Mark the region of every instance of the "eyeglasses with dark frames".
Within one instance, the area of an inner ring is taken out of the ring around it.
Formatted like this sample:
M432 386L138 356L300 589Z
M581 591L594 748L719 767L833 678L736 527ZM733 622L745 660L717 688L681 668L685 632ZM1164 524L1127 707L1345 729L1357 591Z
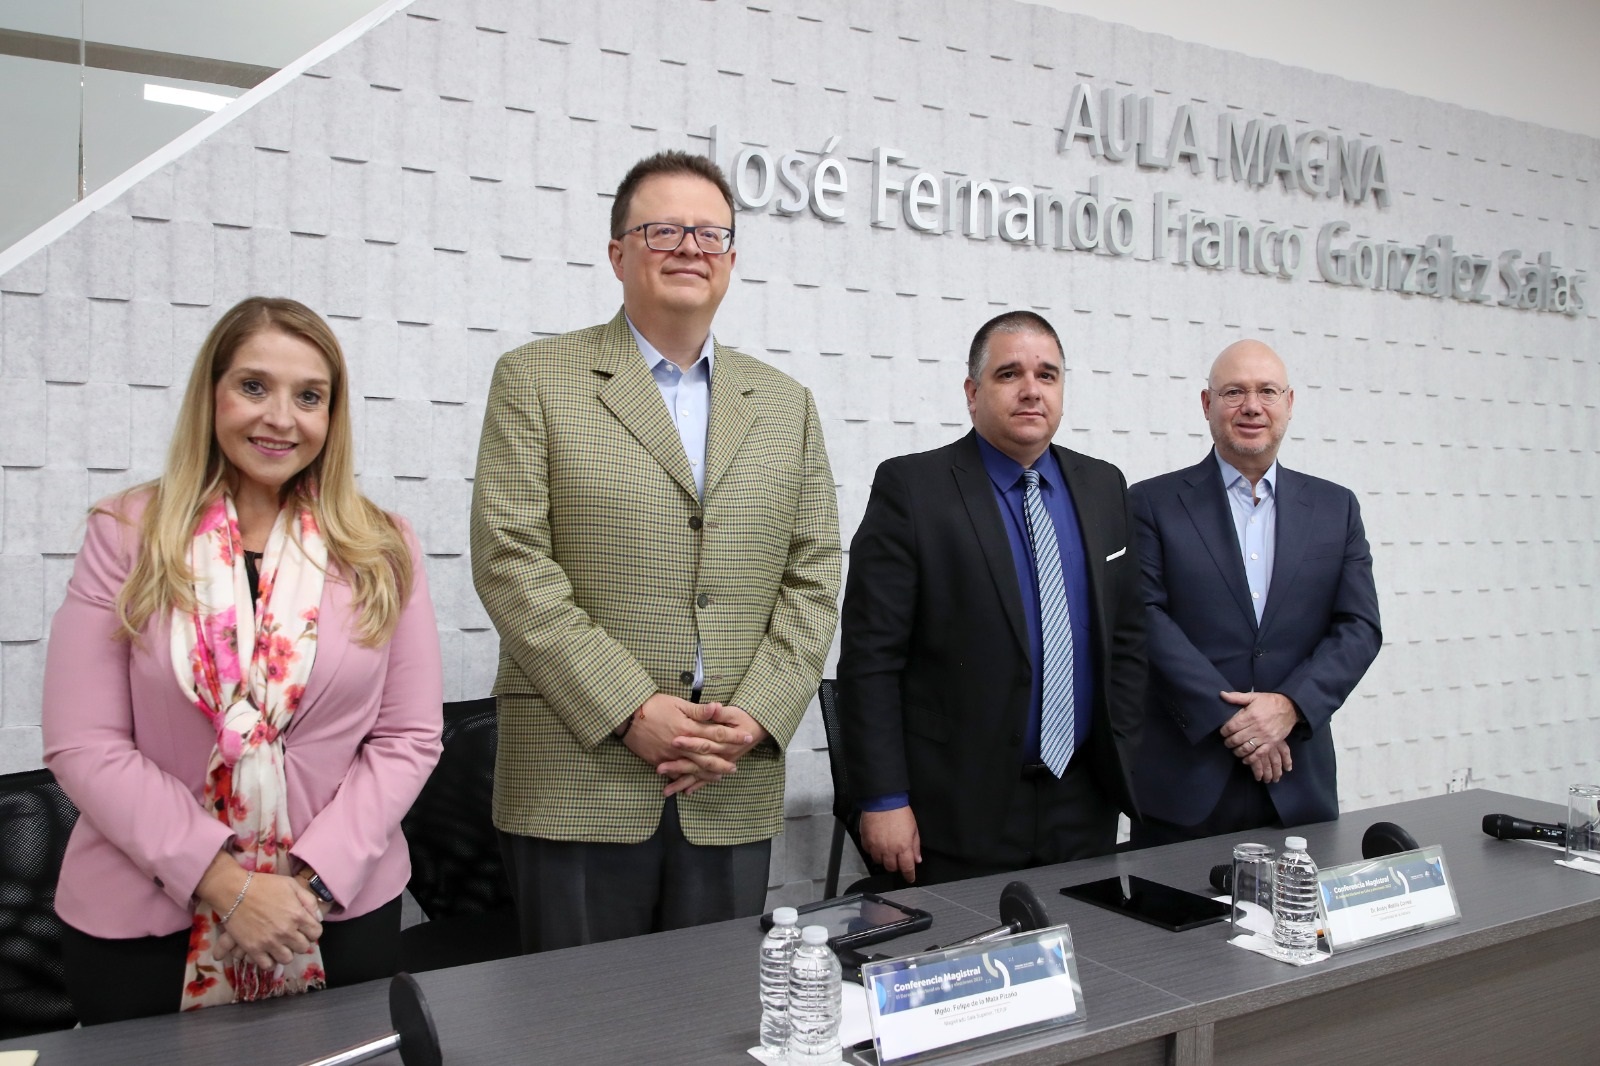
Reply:
M618 238L634 232L641 232L648 248L658 251L669 252L677 250L686 235L693 235L698 248L705 254L714 255L726 253L733 245L734 231L727 227L703 225L697 226L658 222L646 222L622 231Z

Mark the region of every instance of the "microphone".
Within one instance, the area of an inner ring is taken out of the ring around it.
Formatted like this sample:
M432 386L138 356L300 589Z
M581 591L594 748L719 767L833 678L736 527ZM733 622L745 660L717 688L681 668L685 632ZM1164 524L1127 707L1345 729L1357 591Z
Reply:
M1362 857L1367 860L1419 849L1419 843L1408 831L1395 823L1383 821L1371 824L1362 838Z
M1407 851L1417 850L1420 846L1416 839L1404 828L1392 822L1377 822L1369 826L1362 838L1362 858L1368 860ZM1232 895L1232 863L1215 865L1210 869L1209 882L1218 893ZM1491 815L1484 818L1484 831L1495 836L1501 835L1490 828L1490 818L1508 818L1502 815ZM1550 826L1556 831L1564 833L1565 826ZM1555 842L1565 842L1563 836ZM1516 823L1523 826L1530 823ZM1534 839L1548 839L1543 836Z
M1496 813L1484 815L1482 822L1482 831L1493 838L1504 840L1517 839L1532 840L1561 845L1565 845L1569 826L1563 823L1547 823L1526 821L1509 815Z
M1039 930L1051 924L1048 914L1033 889L1023 881L1013 881L1006 885L1002 891L999 902L999 912L1004 924L954 943L943 947L967 946L995 940L1021 932Z

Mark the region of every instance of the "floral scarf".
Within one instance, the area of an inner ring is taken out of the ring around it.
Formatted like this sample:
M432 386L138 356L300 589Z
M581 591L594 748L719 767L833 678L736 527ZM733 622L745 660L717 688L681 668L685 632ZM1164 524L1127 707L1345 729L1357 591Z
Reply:
M289 850L293 843L287 808L283 735L299 705L315 657L319 608L327 562L327 550L311 512L281 512L271 531L260 567L258 602L253 612L237 516L232 500L224 494L204 512L192 541L189 561L195 580L196 610L175 612L171 629L173 665L181 688L214 727L217 741L209 759L203 807L235 832L229 847L242 868L260 873L289 873ZM181 1009L268 998L325 986L320 947L270 971L246 961L216 961L210 951L221 930L221 915L204 903L198 903L190 933ZM247 663L241 663L241 648L252 649ZM290 535L290 521L298 521L298 537Z

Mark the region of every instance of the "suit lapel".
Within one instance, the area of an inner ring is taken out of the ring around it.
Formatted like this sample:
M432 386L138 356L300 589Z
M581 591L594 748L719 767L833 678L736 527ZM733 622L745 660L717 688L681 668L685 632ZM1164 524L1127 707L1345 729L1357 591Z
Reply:
M705 496L708 500L716 484L728 468L755 420L755 413L748 396L753 390L731 350L718 345L712 368L712 382L706 457Z
M1184 473L1186 486L1180 493L1180 499L1194 524L1201 540L1224 578L1237 606L1246 617L1253 631L1258 627L1255 612L1249 596L1248 583L1238 545L1238 539L1214 454Z
M1309 493L1305 491L1307 483L1299 474L1284 469L1280 463L1275 490L1275 521L1276 525L1273 568L1267 603L1262 620L1263 630L1275 617L1279 606L1290 599L1290 590L1305 551L1313 526L1314 505Z
M308 711L313 710L338 670L349 646L348 634L355 632L355 619L353 615L350 586L339 578L337 571L330 571L325 578L318 614L318 636L314 662L298 707L286 732L293 733Z
M599 399L692 498L699 497L679 435L669 417L658 386L633 340L623 313L619 311L606 328L593 365L594 372L605 379L599 389Z
M1072 501L1084 549L1090 600L1095 623L1090 628L1091 635L1096 641L1106 632L1101 583L1106 556L1117 550L1132 546L1120 543L1114 547L1107 545L1101 534L1101 525L1090 521L1088 516L1095 514L1100 501L1092 499L1089 487L1085 482L1079 455L1069 449L1051 444Z
M952 473L992 579L1000 596L1005 615L1024 657L1030 656L1030 642L1024 618L1020 590L1009 541L992 484L981 458L973 430L964 440L952 468Z

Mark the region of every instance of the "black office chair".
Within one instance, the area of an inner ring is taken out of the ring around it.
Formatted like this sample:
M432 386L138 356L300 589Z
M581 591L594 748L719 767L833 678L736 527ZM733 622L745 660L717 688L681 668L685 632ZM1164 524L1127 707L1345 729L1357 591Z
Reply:
M829 766L833 787L833 813L835 818L824 888L824 898L833 898L839 894L839 880L844 841L847 834L868 869L868 876L852 884L850 890L882 891L895 886L896 879L866 858L859 837L859 824L855 814L855 805L849 785L848 772L844 762L837 701L837 682L833 679L823 679L820 684L818 696L828 747Z
M47 769L40 769L0 776L0 1040L73 1027L77 1022L66 987L61 952L63 924L54 911L54 898L64 850L79 813Z
M408 888L429 920L402 931L402 953L406 970L416 972L506 957L519 953L516 915L491 814L497 735L497 703L491 698L444 704L443 755L402 823L411 856L412 873Z

